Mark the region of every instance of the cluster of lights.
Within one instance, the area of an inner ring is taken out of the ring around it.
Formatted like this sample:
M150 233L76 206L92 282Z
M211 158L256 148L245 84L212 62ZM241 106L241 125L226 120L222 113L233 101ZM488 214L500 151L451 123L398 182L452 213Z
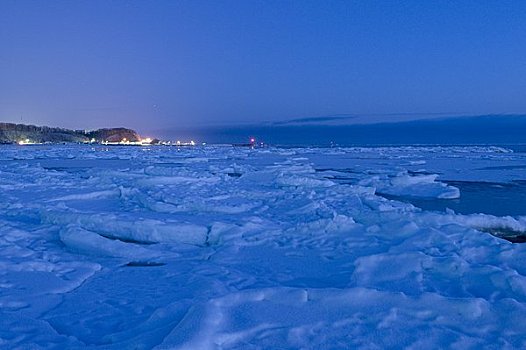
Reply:
M196 145L195 141L191 140L190 142L182 142L179 140L177 140L175 144L178 146L194 146Z
M101 144L108 145L135 145L144 146L151 145L154 140L148 136L147 138L143 138L138 141L130 141L126 138L124 138L120 141L116 142L104 141L100 142ZM190 146L195 146L197 143L193 140L187 142L179 140L175 142L167 141L158 141L158 144L163 145ZM17 141L19 145L27 145L36 144L36 143L27 138L25 139ZM91 143L91 144L99 142L95 138L91 138L88 142L87 140L86 143ZM205 145L205 143L202 144Z
M29 139L24 139L26 140L21 140L17 143L20 145L25 145L36 144L33 142Z
M138 141L130 141L126 138L124 138L120 141L117 142L103 141L102 144L107 145L149 145L151 144L153 140L152 139L148 137L149 138L144 138ZM93 138L89 141L92 143L96 143L97 141Z
M140 139L139 141L130 141L125 138L118 142L103 141L102 144L107 145L139 145L146 146L151 145L154 140L149 137ZM168 141L158 141L157 143L161 145L166 145L187 146L195 146L198 144L193 140L188 142L179 140L174 142ZM91 139L90 143L94 143L98 142L94 139Z
M114 142L104 141L100 143L107 145L140 145L144 146L151 145L154 140L148 137L138 140L140 141L130 141L126 138L124 138L118 142ZM190 146L195 146L197 143L193 140L187 142L178 140L174 142L168 141L159 141L158 144L163 145ZM20 145L25 145L36 144L29 139L19 140L18 143ZM256 139L252 136L249 140L249 145L254 147L257 143ZM93 138L88 143L97 143L97 139ZM202 145L206 145L206 143L202 143Z

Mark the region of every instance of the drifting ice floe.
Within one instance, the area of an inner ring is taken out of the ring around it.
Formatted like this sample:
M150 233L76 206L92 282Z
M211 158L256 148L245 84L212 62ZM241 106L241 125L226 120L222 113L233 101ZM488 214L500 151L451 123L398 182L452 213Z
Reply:
M526 155L492 147L449 147L246 149L215 147L178 149L166 147L138 148L90 146L5 147L0 157L0 348L136 348L179 349L354 348L526 348L526 266L526 245L514 244L494 236L526 234L526 217L503 217L486 214L459 215L452 212L427 212L404 202L383 198L458 199L463 192L443 180L509 182L522 180Z
M105 256L126 258L135 261L147 261L161 256L158 252L154 252L135 244L131 244L116 240L111 240L100 235L94 232L85 230L75 225L69 225L60 232L60 240L70 249L77 252Z
M403 197L428 198L453 199L460 197L460 192L458 188L436 181L439 175L417 175L411 176L404 172L393 176L374 176L368 179L362 180L359 184L366 186L371 186L376 187L377 193Z
M42 218L43 222L62 226L66 226L70 224L76 224L81 228L93 231L110 238L146 244L159 243L180 243L200 245L205 244L207 239L208 229L205 227L193 224L188 224L176 222L165 222L157 220L130 217L126 220L119 219L118 216L110 214L105 215L97 214L89 214L73 213L62 211L42 211Z

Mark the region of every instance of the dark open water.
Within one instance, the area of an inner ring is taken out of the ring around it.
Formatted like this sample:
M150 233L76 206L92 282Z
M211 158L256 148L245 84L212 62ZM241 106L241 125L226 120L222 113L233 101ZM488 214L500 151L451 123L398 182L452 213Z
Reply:
M526 216L526 182L523 181L506 184L482 182L474 182L452 181L447 183L459 188L461 193L460 199L430 199L432 200L387 196L383 196L390 199L394 199L410 203L419 208L432 211L446 211L448 208L453 210L457 213L466 214L484 213L499 216Z

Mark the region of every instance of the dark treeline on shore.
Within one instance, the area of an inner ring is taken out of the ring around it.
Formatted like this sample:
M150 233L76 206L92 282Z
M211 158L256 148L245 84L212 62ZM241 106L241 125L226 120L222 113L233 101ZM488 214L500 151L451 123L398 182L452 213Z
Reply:
M36 143L80 143L93 141L100 142L108 141L109 142L118 142L125 139L131 142L140 141L140 136L136 131L125 128L113 128L93 130L73 130L62 128L42 126L8 123L0 123L0 143L9 144L22 142L27 140Z

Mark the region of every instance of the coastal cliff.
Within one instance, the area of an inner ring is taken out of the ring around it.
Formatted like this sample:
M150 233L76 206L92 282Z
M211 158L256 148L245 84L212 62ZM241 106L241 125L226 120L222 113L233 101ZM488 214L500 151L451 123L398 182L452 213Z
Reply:
M51 127L9 123L0 123L0 143L6 144L23 142L27 140L34 143L81 143L94 141L97 142L119 142L123 140L134 142L140 141L141 137L136 131L125 128L107 128L90 131L84 130L72 130L68 129Z
M131 129L123 128L105 128L87 132L85 134L90 140L94 139L98 142L119 142L125 140L131 142L136 142L141 141L140 135L135 131Z

